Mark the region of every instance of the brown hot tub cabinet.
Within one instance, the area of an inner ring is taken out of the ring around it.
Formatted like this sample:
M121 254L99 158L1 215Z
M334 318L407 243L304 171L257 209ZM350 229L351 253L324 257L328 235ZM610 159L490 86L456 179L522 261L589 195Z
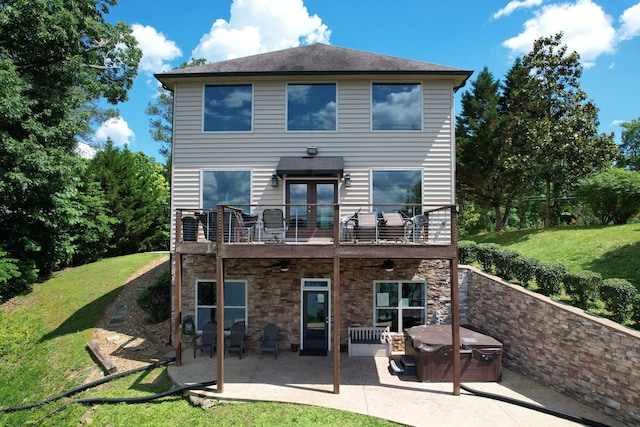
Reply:
M409 328L405 332L405 354L414 358L415 362L415 372L418 380L434 382L453 382L452 346L451 325L427 325ZM460 327L460 333L461 349L460 353L461 365L461 381L479 382L500 381L502 364L501 365L502 344L493 338L463 327Z

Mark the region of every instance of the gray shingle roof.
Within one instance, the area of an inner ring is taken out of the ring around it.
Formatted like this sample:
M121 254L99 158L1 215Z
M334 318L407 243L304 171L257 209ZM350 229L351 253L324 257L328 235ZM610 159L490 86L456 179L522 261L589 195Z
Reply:
M258 75L343 74L429 74L454 75L462 77L464 81L471 75L471 71L434 64L323 44L314 44L213 63L156 74L156 78L163 82L169 79L177 78L234 75Z

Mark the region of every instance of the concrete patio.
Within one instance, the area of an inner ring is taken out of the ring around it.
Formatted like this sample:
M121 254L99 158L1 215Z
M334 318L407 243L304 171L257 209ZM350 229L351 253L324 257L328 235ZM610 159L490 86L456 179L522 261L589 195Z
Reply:
M414 426L429 425L457 426L470 425L475 427L492 426L543 426L547 427L584 425L585 423L568 420L514 404L472 394L464 389L460 396L454 396L452 383L438 383L418 382L415 377L399 377L389 373L387 357L351 357L341 352L340 373L341 371L340 394L333 394L333 356L303 356L285 349L279 352L277 360L268 352L261 358L254 352L249 351L239 360L237 353L227 354L224 365L224 393L218 394L214 385L209 391L191 393L225 401L272 401L314 405L349 411ZM483 392L502 396L610 426L625 425L508 369L503 369L502 382L462 383L467 387ZM194 360L192 347L188 347L182 354L182 366L170 365L167 372L178 386L214 380L216 376L216 355L211 359L208 352L199 352Z

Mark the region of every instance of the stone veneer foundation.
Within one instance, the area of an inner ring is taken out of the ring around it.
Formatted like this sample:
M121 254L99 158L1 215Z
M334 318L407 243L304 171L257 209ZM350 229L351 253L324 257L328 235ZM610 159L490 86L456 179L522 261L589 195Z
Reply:
M472 267L460 266L459 271L459 285L468 288L469 302L467 314L469 323L479 328L503 343L503 364L531 378L629 425L640 425L640 331L629 329L609 320L595 316L575 307L555 302L549 298L509 283Z

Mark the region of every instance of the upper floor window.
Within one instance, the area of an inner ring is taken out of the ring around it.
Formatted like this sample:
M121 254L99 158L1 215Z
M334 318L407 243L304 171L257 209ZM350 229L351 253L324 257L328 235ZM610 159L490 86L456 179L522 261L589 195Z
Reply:
M294 131L329 131L336 130L336 84L289 84L287 87L287 130Z
M411 217L421 213L422 195L422 170L372 170L372 203L378 212L403 211L407 216Z
M206 85L204 93L204 123L203 127L204 131L252 131L252 85Z
M422 130L422 97L420 84L380 84L374 83L372 86L372 130Z
M251 198L251 172L247 170L238 170L234 171L222 170L214 171L202 171L202 208L207 209L217 208L218 204L237 205L246 205L250 204ZM243 206L243 209L249 210L249 206Z

